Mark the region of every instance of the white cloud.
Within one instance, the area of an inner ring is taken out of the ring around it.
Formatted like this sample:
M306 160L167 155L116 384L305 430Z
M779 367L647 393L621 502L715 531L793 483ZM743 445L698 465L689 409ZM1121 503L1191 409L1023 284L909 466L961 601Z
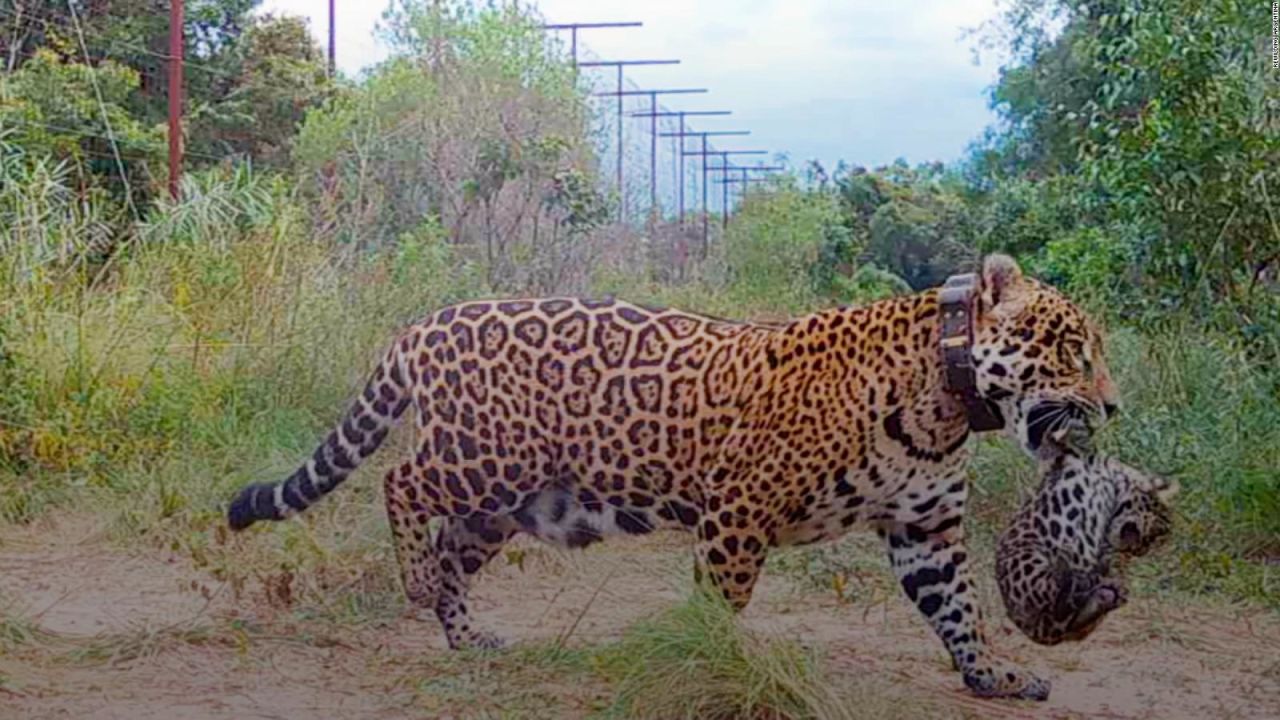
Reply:
M732 125L753 130L752 144L787 153L795 161L817 158L830 165L840 158L863 164L881 164L902 155L913 161L956 158L991 119L984 90L996 79L995 63L972 64L971 40L960 37L964 29L976 27L996 14L995 0L919 0L910 3L861 0L690 0L542 0L536 3L549 22L643 20L644 28L583 30L579 40L601 58L680 58L681 65L634 68L627 75L644 87L709 87L712 92L669 103L686 109L732 108ZM382 0L338 0L337 51L340 68L351 73L386 56L371 32L385 5ZM265 0L264 9L310 16L312 30L321 39L327 37L327 0Z

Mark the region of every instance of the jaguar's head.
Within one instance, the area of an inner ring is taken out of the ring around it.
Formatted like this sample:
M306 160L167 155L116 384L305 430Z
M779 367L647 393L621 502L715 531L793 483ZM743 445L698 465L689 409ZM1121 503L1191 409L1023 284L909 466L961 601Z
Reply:
M1049 433L1071 420L1084 420L1096 426L1118 411L1119 396L1103 357L1103 338L1096 325L1074 304L1054 288L1024 275L1014 260L1001 254L987 257L981 275L981 285L974 309L974 361L978 387L983 396L997 404L1005 419L1005 432L1015 438L1027 451L1035 455Z

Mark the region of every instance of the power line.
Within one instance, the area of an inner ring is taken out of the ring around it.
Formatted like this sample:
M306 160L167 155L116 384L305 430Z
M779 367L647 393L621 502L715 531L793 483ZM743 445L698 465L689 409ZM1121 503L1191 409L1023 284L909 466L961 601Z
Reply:
M102 121L105 127L115 163L125 190L125 200L136 221L141 218L132 198L132 188L125 170L103 98L96 74L90 72L89 76L97 100ZM82 29L73 4L74 0L67 0L69 9L78 37L80 47L83 53L87 64L89 60L87 47Z
M540 27L544 30L570 30L571 36L571 57L574 67L578 67L578 30L585 29L626 28L643 26L643 22L627 21L625 22L599 22L577 23L544 24Z
M13 124L40 128L63 134L73 135L84 138L92 138L109 141L112 139L109 135L87 132L82 129L72 128L23 118L7 117L0 116L0 129L8 124ZM136 142L132 142L124 138L116 138L117 143L125 147L140 150L158 151L162 146L158 143L153 146ZM217 156L188 150L185 154L216 162L225 160L228 156Z
M122 47L169 62L174 59L170 54L155 51L140 45L117 39L106 39L103 33L84 32L85 36L103 41L109 48ZM57 23L26 13L0 8L0 13L18 19L42 24L47 28L52 27L63 29ZM236 78L240 77L239 73L213 68L204 64L185 59L183 65L195 68L213 75L230 78ZM73 22L70 16L50 11L49 15L55 16ZM104 55L102 59L115 59L109 55ZM35 57L30 53L21 53L27 57Z

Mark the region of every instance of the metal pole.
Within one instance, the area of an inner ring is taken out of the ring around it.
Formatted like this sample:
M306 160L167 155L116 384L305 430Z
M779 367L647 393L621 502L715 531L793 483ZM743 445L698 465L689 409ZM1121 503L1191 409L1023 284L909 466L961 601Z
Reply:
M722 231L727 229L728 207L728 185L727 183L722 186ZM722 165L726 173L728 169L728 153L721 153Z
M632 117L678 117L678 131L673 133L665 132L657 132L655 137L671 137L674 141L672 146L673 156L673 178L678 190L678 216L682 224L685 216L684 197L685 183L683 155L686 155L683 141L685 137L695 137L698 133L685 130L685 119L689 116L719 116L730 115L732 111L656 111L633 113ZM656 94L673 93L705 92L705 89L686 89L684 90L666 90L644 91ZM656 151L651 147L651 162ZM728 134L750 134L742 131ZM723 134L712 132L713 135Z
M727 188L730 184L739 186L737 195L739 203L743 201L750 184L754 182L766 182L770 180L769 176L761 177L750 177L749 172L772 172L786 170L784 166L776 165L774 166L744 166L725 168L724 175L721 179L714 181ZM735 178L727 173L731 170L737 171L741 174ZM731 151L724 154L736 154Z
M169 38L168 119L168 163L169 167L168 188L171 199L178 200L183 150L181 124L183 93L183 37L184 13L183 0L171 0Z
M770 176L758 177L752 177L748 176L748 172L773 172L785 170L786 166L736 166L727 169L737 171L742 174L737 177L732 177L727 175L723 178L718 180L713 181L717 183L726 182L733 184L760 182L766 182L771 179ZM727 154L741 154L733 151L726 151ZM718 154L718 151L711 151L711 154ZM694 155L699 154L694 152L687 154ZM717 170L720 168L712 168L712 170ZM758 152L749 154L761 154Z
M685 150L683 142L685 137L698 135L693 132L687 132L685 128L685 119L689 116L726 116L732 114L732 111L718 110L711 111L665 111L637 115L648 115L666 117L676 117L678 121L678 128L676 133L659 133L660 136L673 138L673 158L675 179L678 189L678 218L683 223L685 212L685 204L684 195L685 187L684 160ZM748 134L744 132L735 132L731 134Z
M708 90L704 88L682 88L680 89L657 89L630 91L623 91L623 95L649 95L651 102L651 111L632 113L632 117L648 117L651 121L650 173L651 199L650 208L657 208L656 194L657 144L657 138L661 136L670 136L671 134L658 132L657 117L679 116L683 124L684 115L728 115L729 111L683 111L679 112L659 111L656 99L658 95L669 94L681 94L704 93ZM683 146L675 145L673 149L677 158L683 150ZM678 136L683 139L683 127Z
M583 29L623 28L642 27L643 22L602 22L592 23L561 23L545 24L540 27L544 30L569 30L571 39L571 61L574 68L578 68L578 30Z
M609 61L592 61L579 63L579 67L617 67L617 90L592 94L601 97L616 97L617 105L616 138L618 143L616 161L616 178L619 195L619 222L625 222L627 201L625 189L624 158L625 139L623 133L623 123L624 113L623 104L625 96L641 95L674 94L705 93L706 88L692 88L645 90L623 90L624 67L634 65L663 65L678 64L680 60L660 60L645 59L641 60ZM636 113L638 117L648 113ZM656 108L656 98L652 101Z
M706 259L709 248L708 217L707 171L707 134L702 134L702 215L703 237L702 258Z
M685 129L684 112L678 112L678 131L680 135L673 144L673 160L676 170L679 201L678 206L678 223L683 226L684 216L684 184L683 137Z
M709 170L722 173L723 178L717 182L726 183L733 180L728 175L730 170L745 168L729 168L728 163L728 156L735 155L766 155L769 151L761 150L710 150L704 150L700 152L687 152L686 155L702 155L704 166L704 184L705 182L706 159L708 155L718 155L722 157L722 165L709 168ZM722 212L727 214L727 187L722 192ZM738 133L719 133L709 132L701 135L730 134ZM763 170L767 168L755 168L747 167L746 170L759 169ZM704 213L706 206L706 200L704 195ZM722 218L722 224L728 221Z
M681 189L680 195L681 219L684 219L684 200L683 196L684 186L683 167L686 156L706 155L706 136L741 136L750 135L750 131L686 131L683 126L683 116L688 115L728 115L730 111L687 111L683 112L667 113L681 116L682 122L679 132L673 133L660 133L659 136L676 138L680 145ZM703 141L703 151L685 151L684 142L685 137L701 137ZM704 177L704 201L703 205L704 209L706 205L705 192L705 174ZM705 171L705 157L704 159L704 173ZM732 155L735 151L730 151Z
M679 136L674 140L678 145L673 145L675 161L678 168L679 206L679 222L682 227L685 215L685 204L684 199L685 185L684 168L685 164L683 154L684 149L685 117L685 112L679 112Z
M332 77L336 75L336 70L335 11L335 0L328 0L328 61L329 75Z
M623 65L619 64L617 68L617 141L618 145L617 152L617 186L619 194L619 222L625 222L626 198L623 183L623 95Z
M656 201L656 180L657 162L656 158L657 142L657 92L650 92L651 106L651 142L650 165L650 206L649 213L651 219L655 217Z

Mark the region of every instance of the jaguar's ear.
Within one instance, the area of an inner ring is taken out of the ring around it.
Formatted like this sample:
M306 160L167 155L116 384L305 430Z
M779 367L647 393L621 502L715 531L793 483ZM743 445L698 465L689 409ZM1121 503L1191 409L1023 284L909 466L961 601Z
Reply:
M984 260L982 272L982 298L984 310L996 310L1008 305L1018 297L1024 281L1021 269L1013 258L1003 254L992 254Z

